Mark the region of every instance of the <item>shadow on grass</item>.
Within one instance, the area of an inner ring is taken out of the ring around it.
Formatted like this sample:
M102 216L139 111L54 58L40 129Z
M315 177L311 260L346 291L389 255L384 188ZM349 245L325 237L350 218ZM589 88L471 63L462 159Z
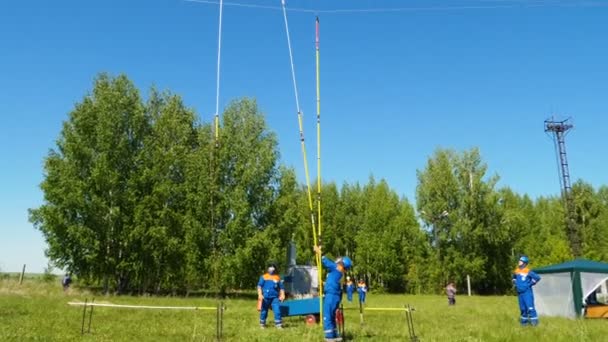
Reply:
M343 337L343 341L355 341L358 336L358 338L362 337L366 337L369 338L373 337L373 334L368 333L363 335L360 334L356 336L353 333L349 332L345 332L344 336L341 337Z

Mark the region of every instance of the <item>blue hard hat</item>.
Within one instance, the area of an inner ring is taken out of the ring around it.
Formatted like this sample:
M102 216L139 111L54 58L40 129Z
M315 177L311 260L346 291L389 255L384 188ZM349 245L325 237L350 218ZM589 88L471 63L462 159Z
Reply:
M524 263L528 264L529 262L529 260L527 256L521 256L519 260L523 262Z
M344 256L346 257L341 258L341 260L344 266L344 268L348 269L352 268L353 264L352 265L352 260L348 257Z

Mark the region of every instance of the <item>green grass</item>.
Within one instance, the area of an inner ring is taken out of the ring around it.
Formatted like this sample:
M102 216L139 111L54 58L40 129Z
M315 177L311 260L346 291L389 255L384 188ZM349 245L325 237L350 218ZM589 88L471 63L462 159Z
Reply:
M66 295L57 282L47 283L28 277L20 287L14 279L0 279L0 341L61 341L72 340L97 341L215 341L216 311L170 311L122 309L95 307L90 335L80 336L82 308L67 306L68 301L81 301L94 295L85 291L74 290ZM608 320L572 320L557 318L541 318L541 326L534 328L521 328L518 323L518 310L516 298L510 296L500 297L472 297L458 296L456 307L448 307L445 297L437 296L368 295L368 307L402 307L406 302L415 307L414 318L415 330L421 341L608 341ZM305 325L302 318L289 318L285 320L286 329L278 331L271 326L262 332L257 325L258 317L254 300L227 299L224 320L224 341L322 341L322 329L318 326L309 327ZM359 325L359 314L356 306L345 303L345 315L347 336L356 341L406 341L408 336L404 312L366 312L364 326ZM217 302L210 298L138 297L105 297L97 295L95 301L121 304L156 305L169 306L215 306Z

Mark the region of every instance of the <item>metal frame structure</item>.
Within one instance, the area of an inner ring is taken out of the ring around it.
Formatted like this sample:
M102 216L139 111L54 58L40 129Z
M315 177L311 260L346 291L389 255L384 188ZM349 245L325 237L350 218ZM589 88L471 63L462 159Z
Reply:
M570 123L570 119L557 121L552 118L544 121L544 126L545 132L551 134L554 140L555 147L558 158L558 169L560 181L562 197L564 201L566 217L566 226L571 249L574 257L581 257L581 243L576 221L575 216L575 209L572 194L571 180L566 150L565 138L567 134L574 126Z

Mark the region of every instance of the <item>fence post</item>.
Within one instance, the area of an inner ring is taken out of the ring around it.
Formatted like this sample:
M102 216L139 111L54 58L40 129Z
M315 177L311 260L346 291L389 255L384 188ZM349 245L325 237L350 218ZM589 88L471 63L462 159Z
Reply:
M471 276L467 275L467 284L468 292L468 296L471 296L471 290L470 277Z
M363 308L362 303L360 298L359 300L359 306L360 320L360 324L362 327L364 323L363 314Z
M88 299L86 297L85 300L83 307L83 312L81 328L81 335L84 335L84 328L86 316L87 303Z
M21 274L20 275L19 281L19 285L21 285L23 281L24 275L26 268L26 264L24 264L22 270Z
M220 304L220 341L223 337L223 321L224 309L225 309L223 301L221 301Z
M88 330L87 333L90 333L91 331L92 316L93 316L94 305L92 305L90 309L89 318L88 326ZM94 303L95 298L93 298L91 302L91 304L95 304Z
M217 305L216 318L216 339L217 341L221 341L222 337L222 333L223 325L222 321L223 311L223 304L220 300Z
M340 311L342 322L341 327L341 331L340 336L344 339L346 339L345 330L345 317L343 304L341 304L339 309Z

